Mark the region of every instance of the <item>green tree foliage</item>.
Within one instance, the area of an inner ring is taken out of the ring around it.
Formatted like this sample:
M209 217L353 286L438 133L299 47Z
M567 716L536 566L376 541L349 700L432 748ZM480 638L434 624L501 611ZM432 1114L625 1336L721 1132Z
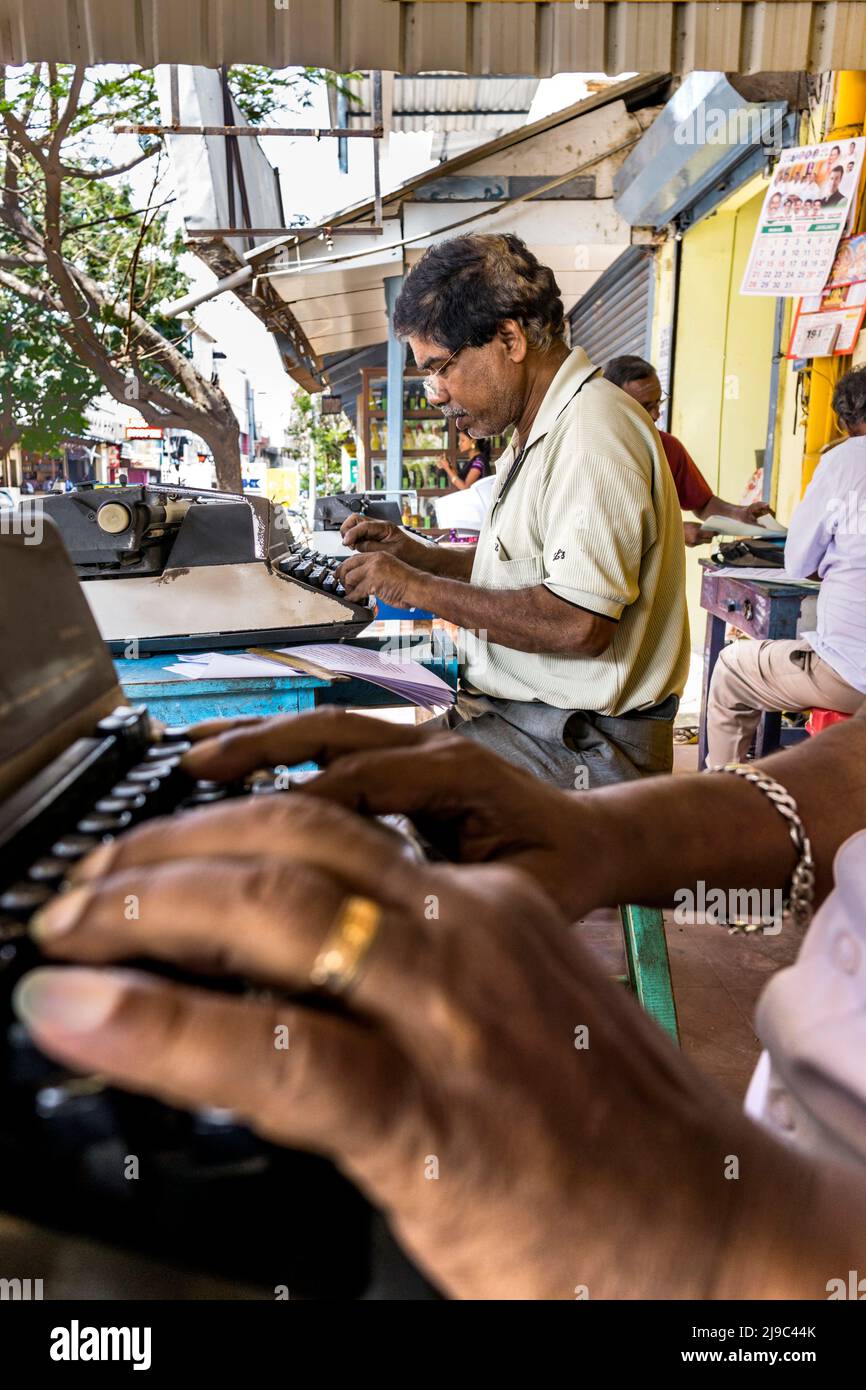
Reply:
M0 288L0 458L17 442L26 450L48 453L58 452L64 439L84 433L87 423L86 410L101 388L98 378L82 364L58 333L50 311L14 297Z
M160 302L183 295L187 282L176 265L184 244L166 232L168 205L172 200L164 145L158 137L113 135L115 123L159 124L160 116L154 73L137 67L86 69L69 65L35 64L8 72L0 66L0 163L4 174L0 216L0 289L14 308L1 349L29 363L19 407L12 400L12 426L35 428L41 412L47 429L62 428L55 400L65 392L75 417L87 380L136 407L150 424L187 430L205 439L214 454L219 486L240 490L239 425L220 385L199 374L185 348L187 329L160 316ZM309 104L309 84L320 76L312 70L281 75L258 67L244 67L230 72L231 90L246 120L255 125L286 104ZM134 195L127 176L139 165L147 165L147 196ZM33 337L46 334L54 341L46 346Z
M288 431L288 448L290 456L298 462L300 487L309 494L311 469L315 467L316 495L329 495L342 489L341 447L351 436L351 428L345 416L321 415L320 399L300 390L295 396Z

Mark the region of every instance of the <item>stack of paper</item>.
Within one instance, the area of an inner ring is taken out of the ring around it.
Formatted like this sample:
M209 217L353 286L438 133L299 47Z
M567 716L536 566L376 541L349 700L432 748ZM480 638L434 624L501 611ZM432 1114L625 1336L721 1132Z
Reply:
M278 661L258 654L213 652L190 654L164 669L190 680L245 678L302 675L300 670L293 672L290 662L293 656L329 671L335 676L367 681L391 692L401 698L429 709L454 703L455 693L445 681L418 662L404 657L402 652L385 652L339 643L315 643L275 649L284 660Z
M418 662L405 658L403 653L371 650L364 647L338 643L316 643L276 649L289 660L294 656L313 661L337 674L368 681L425 708L454 704L455 692L444 680Z

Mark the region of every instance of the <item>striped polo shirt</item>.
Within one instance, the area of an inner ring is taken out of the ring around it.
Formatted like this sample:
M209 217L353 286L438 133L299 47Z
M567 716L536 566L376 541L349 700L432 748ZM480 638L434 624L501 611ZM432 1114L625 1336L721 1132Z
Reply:
M684 689L689 663L689 639L684 582L684 549L682 520L672 476L656 428L645 410L622 390L602 378L583 350L575 347L552 380L531 429L520 466L509 482L516 455L511 445L498 462L493 496L477 544L470 582L489 589L517 589L542 584L568 602L616 621L609 648L599 656L528 653L465 635L467 659L461 670L463 684L472 691L503 699L541 702L557 707L614 715L653 706Z

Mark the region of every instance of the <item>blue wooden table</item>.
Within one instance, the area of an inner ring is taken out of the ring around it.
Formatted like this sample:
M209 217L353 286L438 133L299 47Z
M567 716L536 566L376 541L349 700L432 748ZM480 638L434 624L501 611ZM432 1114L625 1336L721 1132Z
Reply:
M154 718L170 725L183 725L207 719L245 715L269 716L310 710L325 704L373 708L406 706L410 703L367 681L353 679L329 681L305 675L283 675L191 680L165 669L180 660L180 654L162 653L133 659L115 659L120 686L132 704L145 704ZM448 634L437 630L433 642L429 632L404 635L399 639L407 644L407 653L456 689L457 681L457 652ZM354 643L377 649L392 638L362 638ZM221 650L238 652L246 649L226 648Z

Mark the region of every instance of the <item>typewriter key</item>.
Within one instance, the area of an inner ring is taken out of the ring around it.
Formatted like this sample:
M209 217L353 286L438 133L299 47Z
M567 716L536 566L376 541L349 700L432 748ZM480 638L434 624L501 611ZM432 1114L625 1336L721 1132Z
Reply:
M124 796L113 796L101 799L95 802L93 810L101 814L110 814L127 811L134 813L145 807L146 803L146 798L143 794L139 793L134 795Z
M43 884L32 882L18 882L0 896L0 911L12 917L28 917L53 896L51 888Z
M154 779L163 780L170 776L180 764L180 757L156 762L146 763L135 766L126 773L127 781L133 783L146 783Z
M192 743L188 740L179 739L172 742L169 748L160 744L154 745L147 750L145 756L149 760L155 762L162 762L175 757L179 758L192 747Z
M100 733L113 733L125 728L135 726L140 720L145 709L141 706L133 707L121 705L97 723L96 730Z
M51 856L69 861L74 861L81 858L102 843L102 838L96 835L79 833L64 836L51 847Z
M28 878L35 882L50 884L54 884L64 878L68 869L68 863L58 858L44 857L35 861L28 870Z
M127 782L118 783L111 791L110 795L111 799L122 799L127 802L141 796L146 797L159 790L160 781L152 777L149 781Z
M129 810L123 810L114 814L98 813L91 813L78 822L76 829L83 834L101 834L105 833L114 834L120 833L131 824L132 816Z

